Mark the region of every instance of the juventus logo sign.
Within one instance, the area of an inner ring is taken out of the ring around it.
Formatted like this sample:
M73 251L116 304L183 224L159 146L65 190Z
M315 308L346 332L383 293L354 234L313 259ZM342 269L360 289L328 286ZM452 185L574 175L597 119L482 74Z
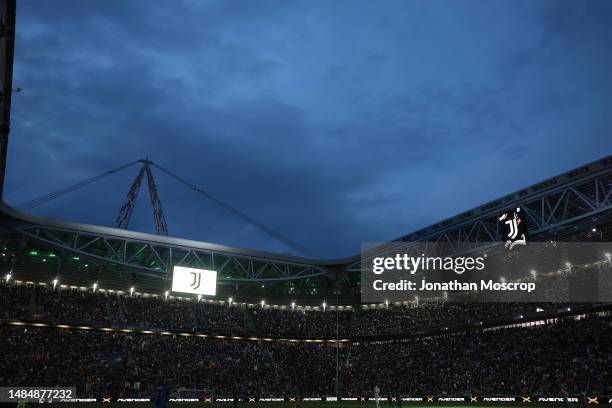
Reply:
M217 271L202 269L179 266L174 266L172 280L172 291L175 292L189 293L199 295L212 296L216 295Z
M516 245L526 245L527 235L527 227L524 214L520 207L505 212L499 215L498 219L502 227L502 233L506 243L505 246L511 249Z

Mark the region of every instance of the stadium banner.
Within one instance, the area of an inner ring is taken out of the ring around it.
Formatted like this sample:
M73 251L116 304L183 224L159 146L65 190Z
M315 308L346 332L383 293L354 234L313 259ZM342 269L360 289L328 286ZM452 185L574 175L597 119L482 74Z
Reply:
M607 406L612 405L612 396L599 395L547 396L524 395L520 396L503 396L499 395L487 396L478 395L462 396L437 396L433 395L421 396L398 396L390 396L392 405L397 404L399 399L403 402L419 405L461 406L474 405L490 406L492 404L498 406L530 405L539 406L545 405L558 406L599 405ZM359 403L365 406L377 399L372 396L358 396L296 397L298 396L270 397L249 396L245 397L222 397L204 396L197 398L182 398L172 397L167 400L172 403L187 403L184 405L192 405L196 404L205 406L214 403L218 404L223 403L231 404L235 401L241 404L257 406L261 405L269 406L276 403L283 407L283 403L295 404L299 401L306 404L319 402L332 404L339 401L346 403ZM56 400L62 403L75 403L79 404L88 403L96 404L109 402L118 403L124 403L128 406L138 403L149 403L154 401L154 397L129 398L104 396L96 398L71 398ZM387 405L389 398L381 396L378 401ZM31 401L40 402L40 400L29 399Z
M612 269L611 264L612 242L523 242L518 245L508 242L477 242L461 243L439 242L395 242L362 244L361 261L359 266L361 273L361 303L419 302L434 299L462 302L612 302ZM521 230L513 226L513 233Z
M174 266L172 280L172 291L175 292L187 293L201 295L216 296L217 272L213 270L200 269L178 266Z
M429 395L420 397L412 396L391 396L391 405L397 405L399 398L403 402L419 405L454 406L480 405L485 406L524 406L528 405L541 406L547 405L554 406L590 406L599 405L608 406L612 405L612 397L600 395L550 396L502 396L498 395L492 396L437 396ZM374 402L377 398L365 396L353 397L348 396L332 397L298 397L294 396L278 397L261 397L255 396L232 398L234 397L215 397L210 396L197 398L169 398L167 402L176 403L187 403L184 405L201 405L206 406L214 403L219 404L226 403L229 407L235 401L241 404L257 406L261 405L268 406L272 403L283 407L285 403L294 404L298 402L307 403L328 403L332 404L338 402L368 405L368 403ZM128 406L138 403L149 403L154 401L153 397L130 398L114 397L105 397L93 398L84 398L60 399L60 403L75 403L79 404L88 403L95 405L101 403L124 403ZM387 406L389 398L381 397L377 400Z

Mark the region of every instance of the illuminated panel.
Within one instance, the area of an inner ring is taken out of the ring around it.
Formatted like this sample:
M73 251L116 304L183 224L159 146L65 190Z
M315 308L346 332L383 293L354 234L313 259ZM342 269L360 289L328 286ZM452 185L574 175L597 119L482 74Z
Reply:
M212 296L216 295L217 271L209 270L174 266L172 282L172 292L178 292Z

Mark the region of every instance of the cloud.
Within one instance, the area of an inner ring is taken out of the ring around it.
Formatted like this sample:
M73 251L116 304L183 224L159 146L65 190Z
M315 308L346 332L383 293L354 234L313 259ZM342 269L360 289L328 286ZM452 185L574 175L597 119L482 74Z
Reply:
M496 3L484 2L332 2L173 2L110 1L97 4L65 0L58 4L23 1L18 4L15 81L24 90L14 96L6 200L15 204L145 156L326 258L356 254L362 241L392 239L609 153L611 85L610 8L604 1L570 5L553 1ZM154 169L171 235L287 253L288 249ZM111 226L137 170L132 168L36 210L40 214ZM131 228L153 232L147 194L142 191Z

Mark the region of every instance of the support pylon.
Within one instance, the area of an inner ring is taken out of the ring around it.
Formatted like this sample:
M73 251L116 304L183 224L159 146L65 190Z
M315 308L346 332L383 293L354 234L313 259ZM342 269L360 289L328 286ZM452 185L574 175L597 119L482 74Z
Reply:
M150 167L151 162L147 159L142 159L143 166L134 180L117 217L115 224L117 228L127 229L130 221L141 186L144 175L146 172L150 199L152 207L154 224L158 235L168 235L168 230L167 225L153 174Z

